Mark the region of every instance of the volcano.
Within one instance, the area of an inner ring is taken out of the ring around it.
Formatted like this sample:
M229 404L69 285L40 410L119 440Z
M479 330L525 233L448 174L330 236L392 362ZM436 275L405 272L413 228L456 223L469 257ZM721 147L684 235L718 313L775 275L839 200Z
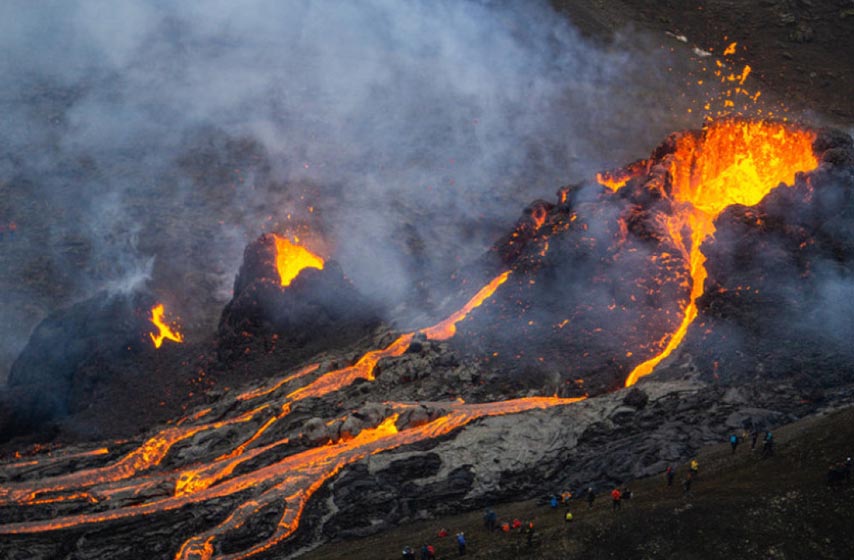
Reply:
M536 200L484 257L458 271L443 317L405 333L380 322L380 311L356 291L338 264L281 235L264 235L249 246L217 332L202 342L182 341L182 356L204 355L210 371L243 371L239 385L207 393L206 402L140 436L26 452L4 462L0 474L0 539L11 557L230 559L288 555L319 540L364 534L433 514L534 494L555 485L604 484L655 473L732 428L769 427L850 397L851 323L838 320L838 286L854 272L854 202L854 143L843 133L769 121L724 120L668 137L648 158L558 191L555 202ZM70 379L101 348L86 348L61 376ZM68 322L52 318L30 343L43 346L48 325ZM175 361L175 370L197 367L198 358ZM821 335L834 319L835 337ZM77 318L85 308L71 308L66 314ZM24 351L30 364L40 354Z

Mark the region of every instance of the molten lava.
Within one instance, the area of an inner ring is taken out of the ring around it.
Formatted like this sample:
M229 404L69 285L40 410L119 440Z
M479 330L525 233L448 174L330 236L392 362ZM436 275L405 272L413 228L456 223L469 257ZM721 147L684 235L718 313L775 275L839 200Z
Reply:
M164 322L164 317L165 309L163 304L159 304L151 309L151 315L150 320L158 329L158 334L150 333L150 337L156 348L160 348L164 340L167 339L177 343L183 343L183 336L177 330L173 330L173 327Z
M301 245L298 245L283 237L275 235L276 257L276 265L280 278L280 283L282 287L286 287L290 285L293 279L297 277L301 271L307 268L324 269L324 260Z
M669 196L674 203L672 215L667 216L665 225L673 241L689 265L691 282L689 299L684 309L682 322L658 354L635 367L626 380L626 386L631 386L641 377L647 375L680 344L697 313L696 301L703 293L706 276L705 257L701 251L701 243L715 232L714 220L727 207L734 204L753 206L780 184L793 184L796 173L810 171L819 164L812 150L815 134L782 123L734 120L713 121L698 134L687 134L678 139L675 152L670 156L668 171L672 181Z
M74 470L73 462L67 465L73 471L36 480L0 484L0 506L33 507L59 507L68 503L68 510L41 519L0 525L0 534L30 534L95 524L178 510L189 505L230 498L235 504L233 511L216 525L186 540L177 552L174 559L249 558L273 547L297 531L306 503L323 484L349 464L373 454L445 435L479 418L571 404L582 398L533 397L494 403L468 404L460 400L430 404L441 413L428 422L397 425L402 413L423 405L416 403L385 403L392 412L376 425L324 445L303 449L269 462L258 459L286 446L289 441L271 429L289 416L292 406L303 399L327 396L360 380L373 381L375 368L381 358L400 356L408 349L416 333L402 334L386 346L366 353L352 365L323 373L302 387L279 391L319 370L319 364L308 365L261 388L236 394L219 410L216 422L201 422L202 417L214 415L209 407L179 420L122 455L108 456L105 465ZM285 506L272 531L240 550L225 554L219 547L224 537L246 525L253 517L266 516L265 507L280 502ZM453 337L455 325L492 295L511 273L507 270L479 290L462 308L438 324L420 331L433 340ZM171 453L174 447L203 434L202 440L223 442L226 452L221 450L202 463L195 454ZM237 424L253 425L249 435L241 440L232 437ZM110 453L101 447L94 451L64 456L73 459ZM44 464L54 465L51 458L38 460L27 468ZM260 443L263 434L268 435L267 443Z

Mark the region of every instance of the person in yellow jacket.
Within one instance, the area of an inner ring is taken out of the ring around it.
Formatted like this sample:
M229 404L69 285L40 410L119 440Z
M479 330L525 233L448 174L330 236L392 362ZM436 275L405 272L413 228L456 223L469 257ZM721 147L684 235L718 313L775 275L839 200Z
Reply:
M690 463L690 472L692 477L695 478L698 476L699 470L699 464L697 460L696 459L692 459Z

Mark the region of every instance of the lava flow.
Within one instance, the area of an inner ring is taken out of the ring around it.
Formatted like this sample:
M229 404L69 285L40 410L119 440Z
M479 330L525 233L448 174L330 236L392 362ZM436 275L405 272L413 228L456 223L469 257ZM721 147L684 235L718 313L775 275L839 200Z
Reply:
M182 334L166 323L164 321L165 308L163 304L159 304L151 309L151 315L150 320L158 329L158 333L149 333L151 339L154 344L155 348L160 348L164 340L167 339L177 343L183 343L183 338Z
M275 234L276 258L276 265L280 278L280 283L282 287L288 287L303 269L310 268L323 270L325 264L323 259L302 246L292 242L286 238Z
M796 173L813 170L819 164L812 148L815 134L783 123L735 120L710 122L699 134L685 134L677 140L675 152L666 159L671 182L669 192L660 193L673 202L673 215L667 215L664 224L672 240L688 264L691 282L689 299L683 311L683 319L677 330L666 339L666 344L658 354L635 367L626 380L626 386L631 386L641 377L647 375L680 344L698 312L696 302L703 293L706 278L705 257L701 251L702 242L715 233L714 219L727 207L734 204L753 206L779 184L793 184ZM600 184L617 191L628 181L643 174L646 166L639 163L621 173L599 176Z
M64 514L55 511L30 516L29 520L0 525L0 534L33 534L173 511L188 505L228 498L234 505L231 512L216 525L186 540L175 555L175 559L247 558L269 549L295 533L307 502L322 485L348 465L372 454L445 435L479 418L576 403L583 398L533 397L493 403L467 404L461 401L427 403L386 403L385 419L352 435L282 456L290 439L280 434L288 429L292 405L307 398L319 398L341 390L359 380L373 381L375 366L381 358L403 355L417 333L404 333L383 348L367 352L352 365L320 374L304 386L294 389L288 386L316 372L320 366L312 363L266 386L229 397L217 413L209 408L181 420L148 438L144 443L105 464L30 481L6 483L0 487L0 506L69 508ZM428 338L445 340L455 334L455 325L492 295L511 273L505 270L480 290L459 310L445 320L420 332ZM230 533L237 531L254 517L265 516L277 503L283 508L273 530L238 551L224 552L220 544ZM200 462L198 455L173 451L176 446L186 445L197 436L208 442L228 442L224 453L221 445L213 445L210 458ZM426 422L400 422L403 412L428 405L438 413ZM234 438L231 429L251 423L252 427L243 438ZM200 422L201 417L217 417L214 421Z

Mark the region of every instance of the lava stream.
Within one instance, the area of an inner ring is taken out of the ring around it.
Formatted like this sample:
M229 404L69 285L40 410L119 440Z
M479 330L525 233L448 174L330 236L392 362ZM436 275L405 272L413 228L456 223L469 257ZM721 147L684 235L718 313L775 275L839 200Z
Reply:
M812 149L814 133L775 122L724 120L712 122L698 135L687 134L678 139L675 152L669 156L669 173L672 183L669 195L673 202L673 215L667 217L665 227L688 264L691 281L690 295L683 311L683 319L664 347L657 355L635 367L626 380L626 386L631 386L641 377L647 375L680 344L698 313L696 302L703 293L707 273L700 245L715 232L714 221L720 213L733 204L752 206L760 202L769 192L780 184L793 185L796 173L813 170L819 163ZM599 176L602 184L616 190L628 180L639 175L641 165L618 176Z
M173 330L173 327L164 322L165 309L163 304L158 304L151 309L151 316L149 319L158 329L158 334L148 333L155 347L160 348L164 340L167 339L177 343L183 343L183 336L177 330Z

